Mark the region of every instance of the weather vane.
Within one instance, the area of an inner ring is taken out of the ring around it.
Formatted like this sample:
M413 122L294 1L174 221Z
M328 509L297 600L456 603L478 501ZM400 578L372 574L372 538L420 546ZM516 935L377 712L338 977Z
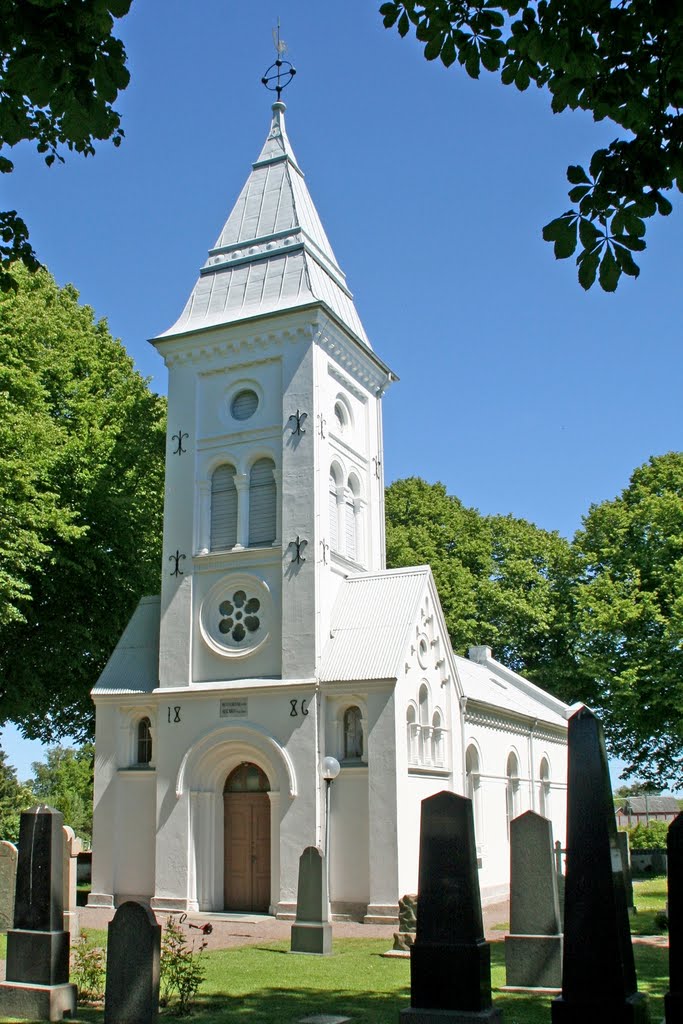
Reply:
M286 43L280 39L280 22L278 17L277 29L273 29L273 39L277 56L276 60L267 70L261 80L262 84L268 89L277 92L277 99L280 101L282 90L291 82L297 71L289 61L282 58L287 49Z

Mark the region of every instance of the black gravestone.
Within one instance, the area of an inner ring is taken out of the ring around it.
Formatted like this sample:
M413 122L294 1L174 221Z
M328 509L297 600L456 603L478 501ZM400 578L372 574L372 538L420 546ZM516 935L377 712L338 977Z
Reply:
M582 707L569 719L568 734L569 757L568 778L567 852L562 995L552 1001L552 1024L591 1024L598 1021L619 1024L649 1021L646 997L638 992L626 901L621 857L616 839L616 825L603 732L599 721L589 709Z
M39 805L21 814L14 919L14 928L7 933L6 981L0 985L0 1011L8 1015L33 1019L62 1020L67 1013L75 1013L76 988L68 983L70 935L63 928L63 815L46 805Z
M480 898L472 808L470 799L445 791L422 801L417 921L415 941L411 948L411 1007L401 1011L400 1018L410 1024L438 1021L444 1022L497 1021L502 1015L492 1007L490 975L490 949L484 938Z
M307 847L300 858L299 867L296 920L291 929L291 952L325 955L332 953L332 930L329 919L326 872L326 861L321 851L316 847Z
M161 928L150 909L134 901L128 901L120 906L108 927L107 964L105 1002L105 1024L154 1024L158 1018L160 965Z
M553 847L551 821L532 811L527 811L513 820L510 825L510 933L505 939L506 983L508 987L559 989L561 985L562 959L562 942L557 880Z
M683 1020L683 814L679 814L669 826L667 837L668 884L669 974L669 990L665 996L665 1016L666 1024L681 1024Z

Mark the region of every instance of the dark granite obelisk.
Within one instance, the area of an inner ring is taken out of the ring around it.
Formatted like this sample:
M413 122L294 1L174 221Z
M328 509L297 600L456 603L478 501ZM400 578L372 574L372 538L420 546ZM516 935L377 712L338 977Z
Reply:
M568 738L569 752L568 791L567 854L562 995L552 1001L552 1024L642 1024L649 1020L646 996L638 993L626 900L621 857L617 843L615 818L603 732L600 722L588 708L582 707L569 719Z
M291 928L291 952L325 955L332 953L332 929L329 919L329 910L327 890L326 861L321 851L316 847L307 847L300 857L299 866L296 921Z
M76 987L68 983L70 934L63 930L63 815L46 805L39 805L21 814L14 919L14 928L8 931L6 981L0 985L0 1014L28 1019L57 1021L76 1012Z
M562 938L551 821L532 811L527 811L510 822L510 933L505 939L506 985L511 988L560 989L562 974Z
M445 791L422 801L417 923L415 941L411 948L411 1007L400 1011L400 1018L407 1024L467 1024L497 1022L503 1017L492 1005L490 974L490 948L484 937L471 800Z
M683 814L679 814L669 826L667 837L667 846L669 961L669 989L664 998L666 1024L682 1024L683 1020Z

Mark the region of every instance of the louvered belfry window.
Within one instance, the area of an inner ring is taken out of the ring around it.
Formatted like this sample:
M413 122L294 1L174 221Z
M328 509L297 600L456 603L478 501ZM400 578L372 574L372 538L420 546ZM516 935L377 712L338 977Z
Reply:
M333 474L330 474L329 481L329 508L330 546L333 551L339 551L339 546L338 512L337 489L337 483Z
M235 468L231 465L225 464L218 467L213 473L211 489L211 550L223 550L231 548L237 543L237 491L234 480Z
M249 499L249 546L269 546L274 542L276 535L276 486L274 476L274 462L268 458L260 458L253 464L250 474Z
M349 494L346 499L345 506L346 555L349 559L356 560L357 556L357 544L356 529L355 506L354 498L353 494Z

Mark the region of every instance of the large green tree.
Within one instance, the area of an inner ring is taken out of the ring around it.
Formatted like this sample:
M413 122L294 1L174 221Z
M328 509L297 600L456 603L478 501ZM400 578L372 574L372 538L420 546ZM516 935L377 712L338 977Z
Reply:
M86 739L91 733L93 716L89 694L141 594L158 592L161 551L165 403L135 370L121 343L111 337L104 321L96 321L91 308L80 305L74 287L59 288L46 270L31 274L22 265L12 267L19 289L0 293L0 561L0 722L15 721L26 735L50 742L66 734Z
M577 251L578 278L583 288L590 288L598 275L602 289L614 291L622 273L636 277L640 271L631 254L645 249L645 220L655 214L668 215L673 206L664 193L675 186L683 192L683 6L670 0L417 0L387 0L380 9L386 27L396 26L401 37L413 28L428 60L440 59L447 66L459 63L470 77L477 78L482 70L500 73L501 81L524 92L531 83L549 90L554 113L570 108L591 111L595 120L609 120L617 127L617 137L605 148L594 152L587 169L577 164L567 169L572 207L544 228L544 239L553 242L556 258L569 258Z
M48 750L44 761L32 763L33 778L29 781L34 795L34 802L46 803L63 814L65 824L71 826L79 837L90 843L92 836L94 747L90 742L78 749L55 746Z
M0 748L0 840L6 840L17 843L19 835L20 815L22 810L26 810L36 802L33 792L29 785L22 784L17 780L16 771L7 761L5 752Z
M574 591L575 606L572 643L577 667L578 695L602 714L611 751L627 761L628 773L658 786L683 784L683 453L673 452L653 458L636 470L620 497L592 506L573 544L582 562Z
M6 152L24 140L34 144L48 165L63 160L62 152L66 149L89 155L95 152L94 141L110 139L118 147L123 136L118 113L112 107L119 91L127 86L129 79L123 43L112 34L114 19L125 16L133 0L0 0L0 173L8 173L15 169ZM15 280L9 266L19 259L34 270L38 260L30 244L27 225L15 210L0 212L0 291L11 288Z
M545 531L524 520L508 516L484 516L447 493L443 484L429 484L417 477L394 482L386 490L387 562L392 567L416 564L431 564L454 650L464 655L469 645L491 645L497 658L543 685L561 686L568 672L567 625L571 609L570 582L573 577L573 556L569 543L557 533Z

